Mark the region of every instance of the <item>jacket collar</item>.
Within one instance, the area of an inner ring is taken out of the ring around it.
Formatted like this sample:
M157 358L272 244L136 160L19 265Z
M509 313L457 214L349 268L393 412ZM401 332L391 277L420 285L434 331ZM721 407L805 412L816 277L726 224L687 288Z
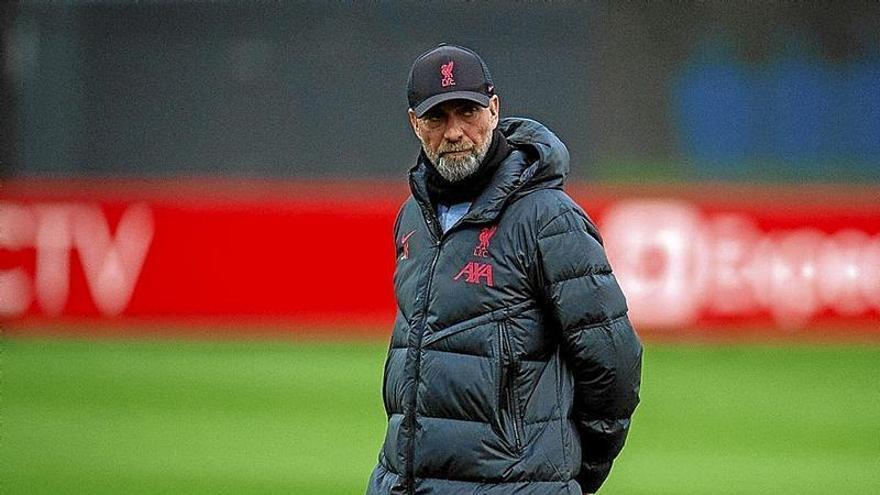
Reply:
M538 189L551 188L561 189L567 175L569 164L568 151L555 135L545 127L533 120L517 118L507 118L500 121L499 128L513 150L499 166L488 185L475 200L467 213L459 223L493 223L509 201L516 196ZM436 207L430 201L426 183L426 165L420 161L410 171L409 175L412 194L422 208L424 213L436 217Z

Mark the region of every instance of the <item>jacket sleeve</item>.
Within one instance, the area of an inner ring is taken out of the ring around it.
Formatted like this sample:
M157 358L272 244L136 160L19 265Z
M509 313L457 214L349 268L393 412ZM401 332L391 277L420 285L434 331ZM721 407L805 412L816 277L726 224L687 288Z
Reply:
M576 478L584 492L594 493L608 476L613 461L623 447L630 425L630 419L639 401L642 347L628 318L625 299L611 270L597 230L581 210L571 209L555 217L542 227L537 236L537 262L539 283L544 301L559 328L562 351L575 379L575 391L573 416L580 438L582 457L581 469Z
M401 248L399 244L399 238L400 224L402 219L403 213L406 207L406 202L404 202L399 208L397 213L395 219L392 230L393 239L392 239L394 251L395 258L399 256L399 252Z

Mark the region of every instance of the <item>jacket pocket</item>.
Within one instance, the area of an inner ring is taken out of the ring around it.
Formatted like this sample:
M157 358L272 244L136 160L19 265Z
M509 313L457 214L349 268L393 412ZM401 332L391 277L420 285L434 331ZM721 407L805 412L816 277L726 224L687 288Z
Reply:
M498 322L499 360L498 400L501 429L503 436L512 446L516 453L521 453L523 446L523 432L522 415L520 409L520 402L516 385L520 364L513 350L506 320L502 320Z

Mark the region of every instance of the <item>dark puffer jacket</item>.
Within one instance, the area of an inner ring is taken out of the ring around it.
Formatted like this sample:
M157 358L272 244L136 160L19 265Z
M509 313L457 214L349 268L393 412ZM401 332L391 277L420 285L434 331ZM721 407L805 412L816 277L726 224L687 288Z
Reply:
M398 309L385 368L383 394L388 420L386 438L368 485L367 494L578 494L597 490L608 475L613 460L622 449L638 399L642 348L626 315L626 302L611 271L597 231L580 207L561 190L568 168L568 151L555 135L539 123L524 119L503 119L499 128L515 150L502 162L490 184L458 223L442 234L426 190L424 165L417 166L409 173L413 195L404 203L395 226L398 259L394 279Z

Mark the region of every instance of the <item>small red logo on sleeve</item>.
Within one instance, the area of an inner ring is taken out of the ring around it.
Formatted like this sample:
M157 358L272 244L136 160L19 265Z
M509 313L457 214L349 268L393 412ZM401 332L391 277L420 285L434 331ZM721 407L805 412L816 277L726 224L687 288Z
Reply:
M445 88L445 87L454 86L455 84L453 73L454 61L450 61L446 64L441 64L441 86Z
M409 239L417 230L412 230L401 238L402 254L399 259L404 260L409 259L409 242L408 244Z

